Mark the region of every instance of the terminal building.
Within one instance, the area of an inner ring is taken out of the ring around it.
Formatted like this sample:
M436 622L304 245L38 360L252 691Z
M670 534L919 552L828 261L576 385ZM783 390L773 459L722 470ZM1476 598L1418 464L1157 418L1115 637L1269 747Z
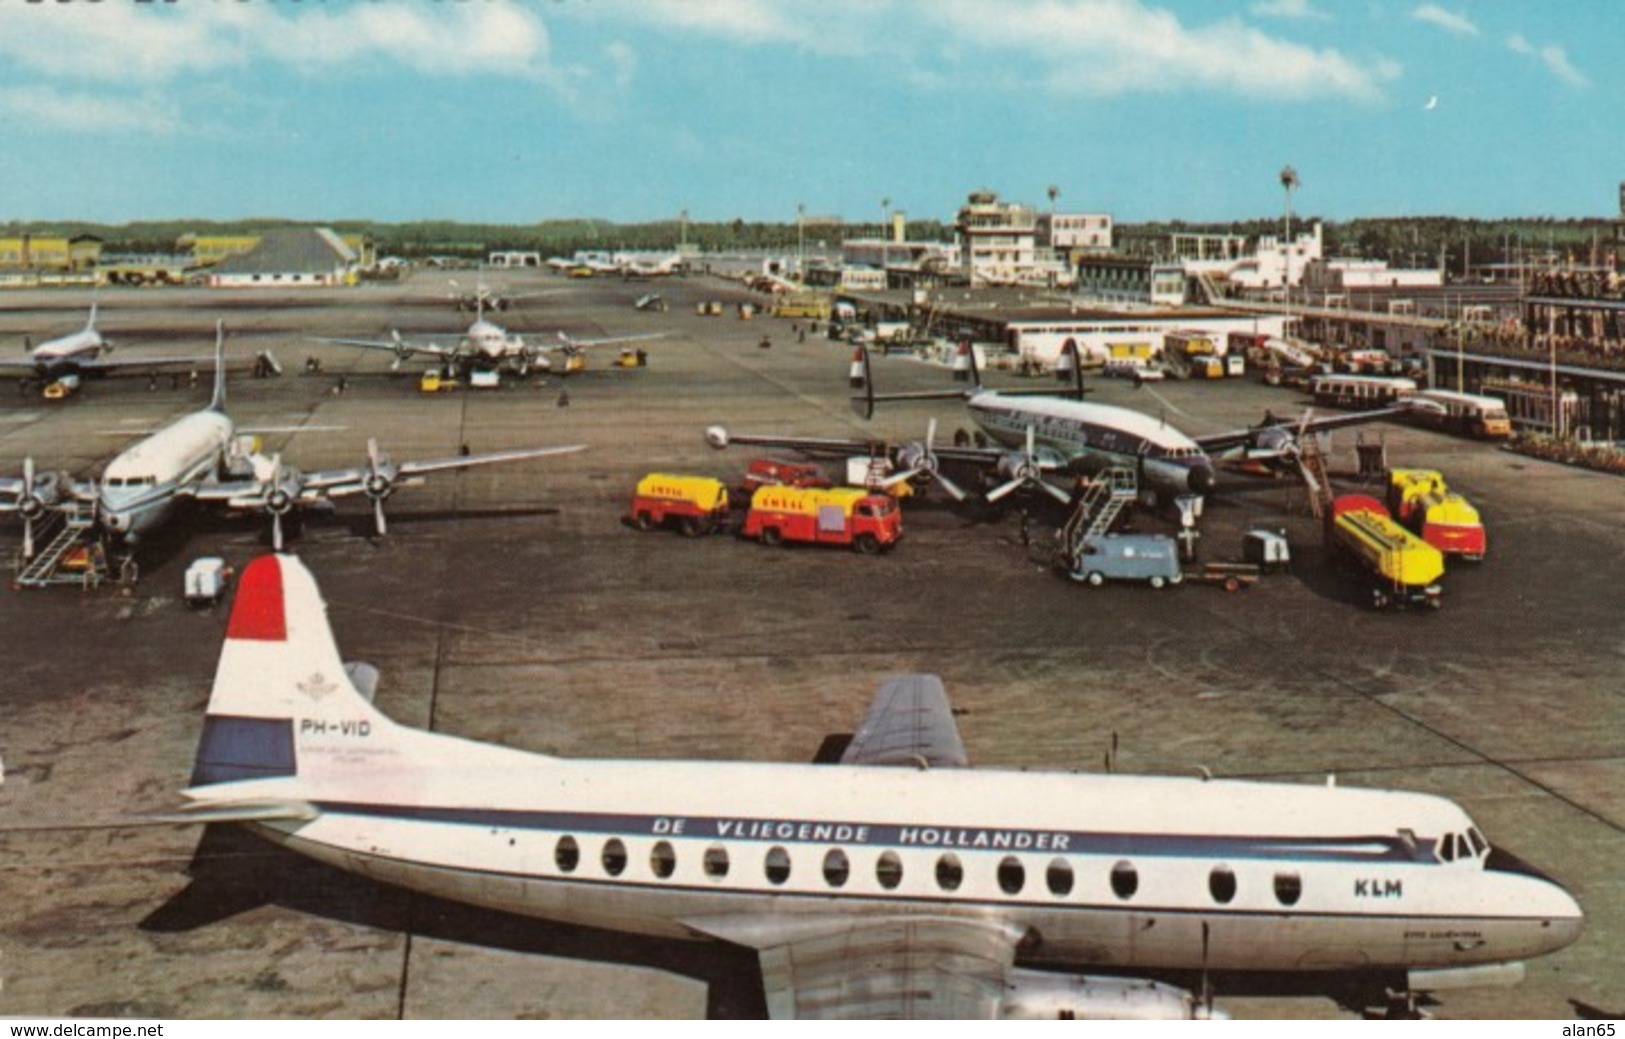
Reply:
M340 236L326 228L292 227L267 231L247 252L228 256L213 265L208 274L208 284L213 287L325 287L355 283L360 266L359 255Z

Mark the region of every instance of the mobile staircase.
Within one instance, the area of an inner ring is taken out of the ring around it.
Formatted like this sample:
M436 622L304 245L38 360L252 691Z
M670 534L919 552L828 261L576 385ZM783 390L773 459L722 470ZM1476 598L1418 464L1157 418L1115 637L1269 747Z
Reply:
M20 558L13 584L17 588L37 588L64 585L79 585L86 588L94 588L109 576L106 554L95 532L95 511L93 506L70 502L50 512L42 522L41 538L48 539L43 549L30 558ZM64 564L71 558L75 562L71 567ZM76 554L75 550L83 548L83 554Z
M1085 540L1106 534L1123 510L1135 502L1139 494L1137 472L1131 468L1114 466L1104 470L1092 481L1088 483L1073 512L1057 533L1058 563L1069 571L1077 569Z

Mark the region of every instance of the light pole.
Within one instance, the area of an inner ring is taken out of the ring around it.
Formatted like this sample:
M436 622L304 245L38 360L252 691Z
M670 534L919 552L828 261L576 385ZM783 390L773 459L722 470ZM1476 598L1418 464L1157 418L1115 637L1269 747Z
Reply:
M889 197L883 197L881 201L882 216L883 216L880 232L882 244L882 270L884 274L889 265L889 231L888 227L890 212L891 201ZM887 280L889 288L889 276Z
M1285 193L1285 222L1283 242L1283 292L1288 308L1288 323L1290 323L1290 297L1292 234L1292 210L1291 205L1292 193L1300 184L1299 176L1291 165L1286 165L1280 172L1279 179Z
M804 286L806 284L804 226L805 207L804 203L797 203L798 254L798 274Z

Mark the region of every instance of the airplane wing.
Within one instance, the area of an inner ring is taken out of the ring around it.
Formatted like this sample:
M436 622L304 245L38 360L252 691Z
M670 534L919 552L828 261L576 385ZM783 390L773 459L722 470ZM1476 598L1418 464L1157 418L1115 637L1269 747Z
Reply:
M1352 427L1406 415L1407 408L1395 407L1376 410L1297 420L1267 415L1264 422L1257 426L1244 429L1193 437L1194 441L1210 454L1219 453L1239 447L1279 438L1282 433L1292 437Z
M857 457L893 456L906 445L854 438L830 438L737 434L714 425L706 430L707 442L719 449L734 445L763 447L796 451L810 456ZM956 462L989 464L998 462L1008 453L1006 449L989 447L957 446L940 447L933 445L931 450L938 458Z
M653 333L586 339L570 337L560 333L557 348L570 352L577 352L586 348L604 346L615 344L667 338L670 333Z
M941 679L935 675L913 674L889 679L881 685L864 719L840 760L842 764L950 767L968 767L969 761Z
M989 1019L997 1016L1022 930L997 920L861 917L785 919L756 917L689 920L684 922L703 933L757 949L769 1014L776 1019Z
M153 356L121 355L115 358L105 357L58 362L59 370L99 375L122 374L138 374L147 370L190 366L201 370L212 366L213 357L195 356ZM0 377L16 377L29 378L41 375L41 365L33 360L0 359Z
M417 342L407 341L398 337L387 341L324 337L311 337L315 341L325 343L350 346L392 353L399 359L416 356L426 356L444 360L454 359L460 355L459 346L428 342Z
M438 459L402 462L392 467L385 463L384 470L393 469L392 481L404 481L432 473L583 451L586 445L571 445L560 447L532 448L464 455ZM368 493L369 481L376 473L374 465L303 473L301 480L301 499L307 501Z

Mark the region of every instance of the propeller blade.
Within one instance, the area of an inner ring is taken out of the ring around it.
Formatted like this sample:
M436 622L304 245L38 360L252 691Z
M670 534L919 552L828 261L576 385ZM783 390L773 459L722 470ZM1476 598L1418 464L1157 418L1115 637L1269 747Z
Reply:
M989 491L985 495L985 500L991 503L996 502L1018 489L1027 481L1019 477Z
M380 455L376 438L369 438L368 443L368 452L369 466L374 473L378 473L380 466Z
M24 461L23 474L23 494L25 498L33 496L35 473L34 459L30 456L26 456Z
M957 502L965 502L969 496L966 491L938 470L934 475L935 482L940 486Z
M1071 504L1071 494L1065 490L1043 479L1037 479L1033 481L1041 490L1047 493L1058 502L1063 505Z
M376 535L380 537L384 536L387 531L387 527L382 497L374 500L374 508L375 530Z
M32 559L34 555L34 522L31 514L25 514L23 520L23 536L22 553L24 559Z
M280 512L272 512L271 516L272 522L272 542L273 550L279 553L283 551L284 543L284 536L282 518Z

